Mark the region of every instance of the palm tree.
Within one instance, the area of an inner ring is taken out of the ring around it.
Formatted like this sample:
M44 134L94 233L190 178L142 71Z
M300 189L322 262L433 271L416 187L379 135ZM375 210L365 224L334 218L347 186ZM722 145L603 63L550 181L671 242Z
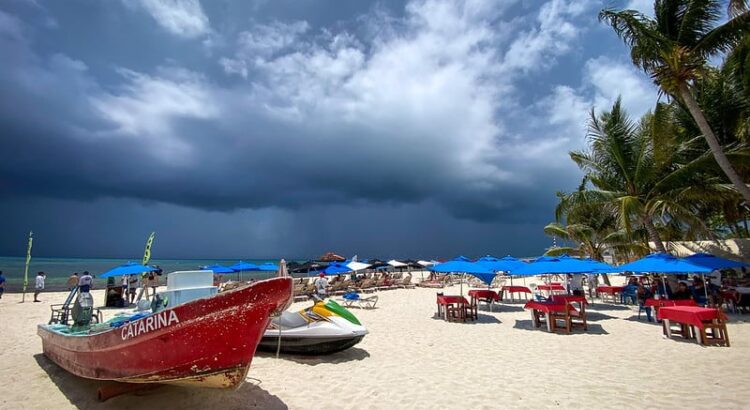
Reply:
M566 246L551 248L544 254L550 256L558 256L564 254L569 254L589 257L600 261L603 260L605 250L610 249L624 254L639 253L648 253L648 247L640 244L617 225L617 219L612 212L606 205L602 204L581 202L573 203L567 200L567 193L558 193L559 203L556 210L556 221L545 226L544 230L545 234L576 244L578 246ZM565 218L566 224L560 223Z
M708 153L700 150L697 138L687 141L679 141L675 130L674 111L668 104L658 104L654 112L646 114L638 123L632 121L623 110L619 98L610 111L597 116L592 109L588 132L589 150L570 153L571 158L584 172L582 188L564 197L568 207L586 203L597 205L610 212L617 219L619 227L629 234L639 227L643 227L659 252L667 252L656 224L663 225L677 221L701 232L707 232L705 224L694 216L694 205L699 203L711 193L710 197L728 195L726 186L709 177L715 163Z
M722 24L718 24L722 18L722 2L715 0L656 0L654 4L655 18L650 18L637 11L604 9L599 14L600 21L606 21L630 48L633 63L651 76L662 92L679 99L684 103L700 129L718 165L746 202L750 206L750 190L731 164L694 95L695 82L707 66L708 58L730 51L739 44L750 29L750 14L747 10L747 0L729 0L730 19Z

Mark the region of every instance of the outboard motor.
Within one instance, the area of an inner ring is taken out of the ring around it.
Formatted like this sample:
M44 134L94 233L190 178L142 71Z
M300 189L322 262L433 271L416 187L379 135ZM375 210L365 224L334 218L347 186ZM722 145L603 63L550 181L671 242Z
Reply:
M93 313L94 306L93 298L89 292L81 292L78 296L74 304L72 311L73 326L82 327L90 325Z

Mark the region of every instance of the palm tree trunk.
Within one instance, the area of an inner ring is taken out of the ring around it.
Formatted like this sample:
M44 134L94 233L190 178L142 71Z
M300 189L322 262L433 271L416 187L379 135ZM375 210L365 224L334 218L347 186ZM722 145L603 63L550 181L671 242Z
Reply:
M656 228L650 218L651 217L644 217L643 220L644 225L652 242L654 242L656 248L659 252L663 253L667 253L666 249L664 245Z
M719 142L707 121L700 107L691 92L686 83L682 83L679 88L680 95L704 136L717 163L738 191L742 196L746 204L750 205L750 189L742 180L726 156Z

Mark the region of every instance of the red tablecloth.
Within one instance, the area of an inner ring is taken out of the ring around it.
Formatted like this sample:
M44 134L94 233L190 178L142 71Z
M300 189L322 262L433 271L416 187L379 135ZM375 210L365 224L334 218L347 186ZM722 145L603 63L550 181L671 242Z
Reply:
M532 292L528 287L524 286L503 286L502 289L503 292L514 293L532 293Z
M706 308L694 306L674 306L670 307L663 307L659 309L658 318L662 320L668 320L676 322L695 326L702 329L703 329L703 321L711 321L715 319L723 320L727 320L726 315L719 309Z
M540 290L551 291L563 291L567 290L560 284L554 284L548 285L544 284L546 285L539 285L536 287Z
M585 296L581 295L552 295L551 300L556 303L576 303L576 302L584 304L588 304L587 300L586 300Z
M684 306L697 306L697 304L691 299L678 300L668 299L658 299L648 298L644 303L645 306L650 307L657 307L661 308L661 307Z
M540 302L531 300L524 305L524 309L532 309L541 311L545 313L556 312L565 312L567 304L557 303Z
M465 297L460 296L456 296L445 295L441 296L437 296L437 304L441 305L458 304L468 304L468 302Z
M489 299L495 301L500 301L499 295L495 291L486 289L484 290L475 289L469 291L468 294L470 297L480 299Z
M615 293L620 293L624 290L625 286L613 286L601 285L603 286L598 286L596 290L597 290L598 293L606 293L612 295L617 294Z

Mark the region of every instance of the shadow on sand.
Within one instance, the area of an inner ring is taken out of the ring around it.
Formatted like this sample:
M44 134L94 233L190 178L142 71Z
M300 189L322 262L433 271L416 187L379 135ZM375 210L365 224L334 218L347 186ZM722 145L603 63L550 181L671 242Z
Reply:
M633 305L627 305L615 304L598 302L596 303L592 303L588 305L587 310L591 310L606 311L606 310L615 311L631 310L633 307Z
M90 380L73 375L61 368L40 353L33 355L39 366L46 372L50 379L66 397L73 406L80 409L107 409L136 408L144 407L144 397L158 398L163 403L169 403L169 408L242 408L287 409L287 405L276 396L272 395L262 388L251 377L236 390L224 389L192 388L173 386L165 386L151 390L126 394L112 398L105 402L97 401L97 389L112 383L102 381Z
M571 334L584 334L605 335L609 333L601 327L601 325L588 323L588 330L584 331L580 326L574 326L572 330ZM546 331L546 327L534 328L532 320L517 320L513 328L531 331L539 331L547 333ZM559 331L553 334L566 335L566 333Z
M353 361L361 361L371 356L367 351L360 348L352 347L343 351L327 355L307 355L279 354L279 360L287 360L302 364L313 366L321 364L332 364L343 363ZM275 358L275 353L257 351L255 356L267 358Z
M434 320L440 321L444 321L448 323L455 323L463 325L489 324L498 324L502 322L494 316L487 314L483 314L478 312L478 318L476 321L468 320L465 322L460 322L454 321L448 322L442 317L435 314L431 317ZM500 313L497 309L494 313Z
M598 312L587 309L586 314L587 320L590 321L596 322L597 321L613 319L617 319L617 317L616 317Z

